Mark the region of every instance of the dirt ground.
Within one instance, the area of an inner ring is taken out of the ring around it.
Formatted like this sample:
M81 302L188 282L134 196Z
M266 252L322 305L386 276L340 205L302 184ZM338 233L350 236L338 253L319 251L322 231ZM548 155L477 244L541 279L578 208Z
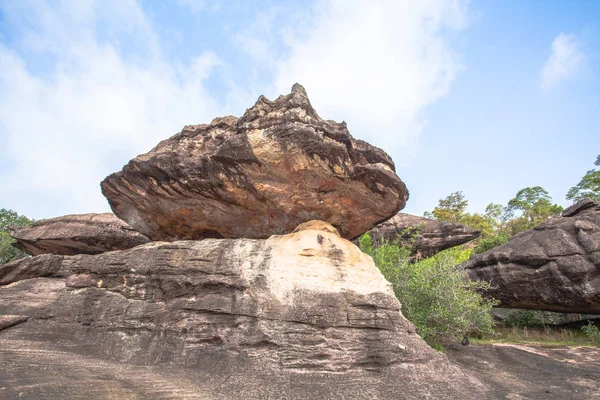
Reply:
M556 400L577 399L600 399L600 347L586 347L570 348L566 346L553 346L506 344L490 344L484 345L472 344L468 346L455 346L448 354L449 359L470 374L484 382L491 387L490 397L494 399L552 399Z

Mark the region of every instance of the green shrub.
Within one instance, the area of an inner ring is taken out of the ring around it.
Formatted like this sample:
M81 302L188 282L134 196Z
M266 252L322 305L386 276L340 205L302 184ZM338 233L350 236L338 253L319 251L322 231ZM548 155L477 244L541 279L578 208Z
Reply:
M584 326L581 328L584 334L593 341L596 345L600 346L600 329L596 326L590 321L588 321L588 325Z
M374 248L370 236L366 234L358 240L362 250L373 257L375 263L388 281L392 283L395 293L402 305L402 312L416 327L422 338L433 347L439 349L449 340L459 340L470 334L491 334L493 330L493 320L489 311L497 303L493 300L487 300L475 291L490 288L486 282L473 282L463 279L456 266L470 257L472 251L456 248L443 251L430 258L413 263L409 262L410 250L384 241L381 246Z
M538 312L534 310L519 309L511 312L504 320L503 323L506 327L530 327L535 326L542 325L543 322Z
M551 325L557 325L577 321L582 319L581 314L562 313L523 309L513 309L502 322L505 327L535 327Z
M483 253L496 247L502 245L506 243L511 239L511 235L506 232L501 232L491 236L482 238L479 242L474 249L474 253L478 254Z
M13 240L9 233L9 227L23 227L31 225L33 221L24 216L18 214L12 210L0 209L0 265L26 256L28 254L12 246Z

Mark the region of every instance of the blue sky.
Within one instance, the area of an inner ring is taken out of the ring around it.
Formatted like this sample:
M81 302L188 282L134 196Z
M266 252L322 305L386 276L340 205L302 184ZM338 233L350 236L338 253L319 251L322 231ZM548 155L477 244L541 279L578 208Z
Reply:
M98 187L101 179L188 124L204 123L223 114L241 115L262 93L271 99L288 92L295 81L304 85L317 112L326 119L345 120L352 135L382 147L395 159L398 174L411 190L406 212L421 214L451 192L463 190L473 211L482 212L489 202L505 204L520 189L541 184L558 203L566 206L565 193L592 167L600 148L600 1L462 1L458 0L386 1L330 0L308 1L80 0L66 1L0 0L0 205L34 218L110 210Z

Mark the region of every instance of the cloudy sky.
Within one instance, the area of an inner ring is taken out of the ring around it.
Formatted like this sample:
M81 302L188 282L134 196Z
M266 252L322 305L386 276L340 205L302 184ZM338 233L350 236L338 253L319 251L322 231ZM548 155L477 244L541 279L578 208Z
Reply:
M384 148L395 160L398 173L411 191L406 211L420 215L450 193L461 189L470 203L470 210L481 212L490 201L505 204L520 189L541 184L559 204L567 205L564 195L592 166L600 150L600 1L565 1L355 0L275 1L132 0L0 0L0 206L37 219L72 213L109 211L98 182L138 154L149 151L157 142L181 130L184 125L210 122L213 117L228 114L239 115L263 94L272 99L289 91L294 81L304 85L317 112L324 118L347 122L351 134Z

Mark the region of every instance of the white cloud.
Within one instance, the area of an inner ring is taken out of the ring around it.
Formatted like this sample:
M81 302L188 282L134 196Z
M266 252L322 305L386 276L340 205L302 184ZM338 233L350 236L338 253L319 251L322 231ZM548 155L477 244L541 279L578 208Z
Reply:
M586 56L583 51L582 44L574 34L568 34L560 33L553 41L551 47L552 51L550 56L543 67L540 74L540 83L543 90L551 90L557 87L561 83L578 77L583 71L586 61Z
M448 38L466 26L466 5L459 0L385 1L338 0L318 1L312 9L296 3L291 8L278 4L264 11L265 18L246 17L247 21L236 26L237 31L227 33L233 42L246 49L245 58L235 58L240 71L232 72L232 65L213 52L204 50L189 60L173 61L162 54L161 40L136 0L87 0L51 2L24 0L0 4L4 19L13 29L11 40L0 38L0 177L5 190L0 191L0 205L36 218L72 213L106 211L109 207L100 192L99 182L137 154L148 151L159 141L179 131L184 124L209 122L213 117L248 108L260 93L274 97L288 92L295 81L304 84L315 107L324 118L347 121L351 133L385 148L400 164L424 125L423 110L446 94L460 67ZM207 88L216 73L225 88L221 96L226 104L218 104ZM173 0L198 12L207 10L203 1Z
M124 163L137 154L148 151L159 141L179 131L185 124L206 122L223 112L204 87L204 82L222 62L214 53L207 51L183 65L169 64L161 57L158 40L136 2L116 0L104 8L94 1L78 1L76 9L66 4L53 8L37 2L29 8L20 3L6 13L17 24L25 17L41 23L25 25L40 27L22 31L19 47L23 53L37 53L52 60L44 70L37 71L35 63L27 63L19 52L0 43L0 152L3 158L0 164L0 178L4 188L0 193L0 205L36 218L68 213L108 211L108 205L100 192L99 183L105 176L121 168ZM132 32L135 51L122 51L118 32ZM115 33L114 37L101 37L106 31ZM101 31L96 28L99 24L109 24ZM110 15L104 14L106 9L111 9Z
M352 134L382 147L394 155L397 162L408 156L425 122L422 116L423 109L445 95L461 66L456 58L447 34L461 31L467 25L466 4L460 1L429 0L425 1L399 0L366 1L358 0L333 0L318 3L310 31L304 33L303 38L290 42L291 55L278 63L274 92L287 91L293 82L299 82L305 86L313 104L322 117L346 121Z

